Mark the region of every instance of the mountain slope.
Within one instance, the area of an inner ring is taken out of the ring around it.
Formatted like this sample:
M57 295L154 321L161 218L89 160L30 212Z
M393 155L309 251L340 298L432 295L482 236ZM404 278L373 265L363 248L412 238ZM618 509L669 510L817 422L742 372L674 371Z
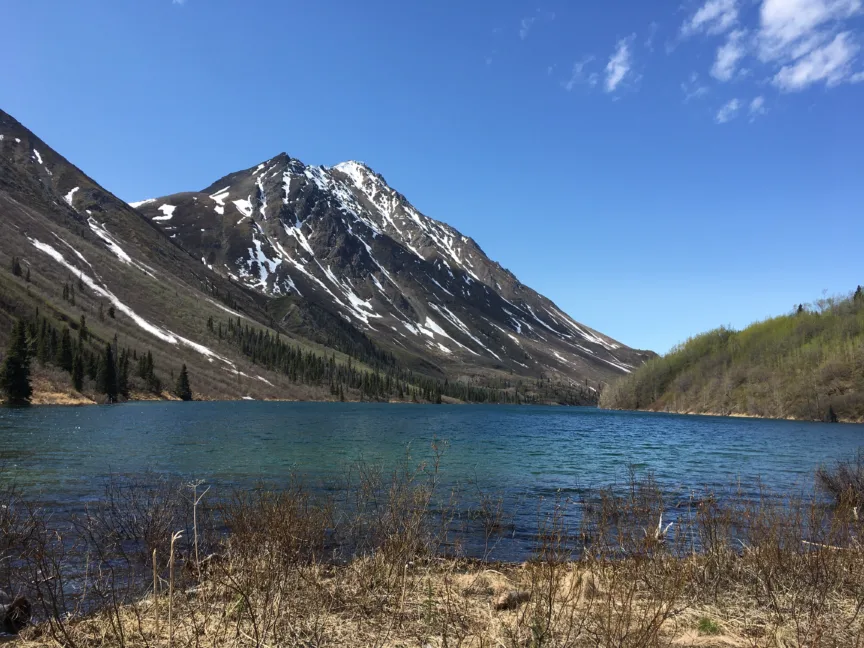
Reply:
M809 308L800 307L795 313L770 319L737 331L721 328L693 338L663 357L650 360L632 374L617 381L603 391L600 406L612 409L640 409L689 413L707 413L818 420L837 418L848 421L864 421L864 293L860 287L848 298L821 300Z
M519 282L510 272L488 258L474 241L445 224L424 216L368 166L353 161L330 167L313 167L282 154L256 166L224 177L200 191L177 194L132 205L206 267L275 300L304 300L346 320L383 348L410 358L421 358L447 376L477 381L503 379L512 375L583 384L595 390L600 382L627 373L651 355L629 348L571 319L549 300Z
M209 398L322 398L327 389L297 384L278 372L264 370L208 329L208 320L241 320L265 332L270 300L209 270L170 240L157 226L93 181L9 115L0 111L0 219L4 232L0 240L0 344L4 345L14 320L44 315L52 326L77 330L84 315L93 349L108 341L137 352L151 352L166 384L183 363L188 363L196 394ZM329 355L329 350L283 333L283 339ZM22 277L11 272L13 258L18 260Z

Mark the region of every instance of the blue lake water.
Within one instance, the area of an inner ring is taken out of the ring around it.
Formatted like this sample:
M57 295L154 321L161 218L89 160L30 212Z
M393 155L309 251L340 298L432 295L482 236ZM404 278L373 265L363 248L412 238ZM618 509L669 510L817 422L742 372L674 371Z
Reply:
M344 472L346 466L360 459L377 464L396 465L410 452L413 462L430 457L433 439L447 443L442 465L447 481L475 481L486 488L538 496L623 482L628 463L653 472L669 490L679 491L740 481L748 489L760 481L775 490L812 487L812 471L820 464L851 457L864 443L864 426L606 411L589 408L249 402L186 403L157 402L100 407L49 407L0 411L0 471L31 495L48 502L97 496L106 475L157 472L220 484L278 483L294 472L314 484Z

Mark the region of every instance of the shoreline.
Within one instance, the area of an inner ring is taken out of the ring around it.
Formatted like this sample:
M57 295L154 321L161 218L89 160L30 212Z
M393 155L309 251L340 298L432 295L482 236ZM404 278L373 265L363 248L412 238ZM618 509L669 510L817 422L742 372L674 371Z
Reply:
M773 421L784 421L808 423L827 423L823 421L811 419L802 419L794 417L773 417L744 413L724 413L701 411L690 411L663 409L652 409L642 408L633 410L627 409L618 409L604 408L600 407L599 409L612 412L632 412L662 414L668 414L682 416L697 416L723 418L744 419L755 419ZM837 422L837 424L864 424L864 419L857 420L841 418Z
M477 404L507 406L589 407L596 409L597 405L569 405L551 402L545 403L480 403L469 401L462 401L448 397L442 397L442 403L424 402L409 400L384 400L378 401L349 399L343 400L299 399L288 398L282 399L259 399L248 397L238 398L194 398L192 402L222 402L301 403L362 403L416 405L473 405ZM77 407L98 406L108 404L98 402L82 394L56 391L34 391L29 408L56 407ZM117 404L143 402L180 402L182 400L164 391L162 397L143 393L133 393L132 397ZM5 406L5 401L0 400L0 407Z

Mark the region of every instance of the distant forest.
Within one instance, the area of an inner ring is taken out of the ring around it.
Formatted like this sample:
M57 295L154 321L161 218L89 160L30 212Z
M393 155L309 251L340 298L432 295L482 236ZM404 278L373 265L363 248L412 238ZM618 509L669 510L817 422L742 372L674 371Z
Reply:
M828 421L864 421L864 292L860 286L848 297L827 297L810 304L799 304L788 314L754 324L740 331L719 328L693 338L675 348L665 356L650 360L631 374L605 387L600 398L601 407L612 409L637 409L676 412L729 414Z

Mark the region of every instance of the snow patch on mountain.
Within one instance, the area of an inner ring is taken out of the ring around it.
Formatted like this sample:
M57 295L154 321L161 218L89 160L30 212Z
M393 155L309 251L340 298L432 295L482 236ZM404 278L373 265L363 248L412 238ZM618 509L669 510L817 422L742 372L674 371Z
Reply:
M152 199L148 199L136 202L129 203L130 207L137 209L143 206L157 202L155 198L150 198Z
M105 298L119 311L125 314L140 328L157 338L174 345L182 344L209 358L215 358L232 367L234 363L204 346L182 337L162 327L153 324L142 317L120 300L108 289L98 284L94 279L66 260L63 254L51 245L29 237L27 238L35 248L49 256L75 274L95 293Z
M73 202L75 193L79 191L80 187L76 187L71 189L69 193L64 196L64 200L69 206L74 208Z
M151 220L158 221L167 221L172 219L176 206L171 205L167 204L163 204L158 210L164 215L155 217Z

